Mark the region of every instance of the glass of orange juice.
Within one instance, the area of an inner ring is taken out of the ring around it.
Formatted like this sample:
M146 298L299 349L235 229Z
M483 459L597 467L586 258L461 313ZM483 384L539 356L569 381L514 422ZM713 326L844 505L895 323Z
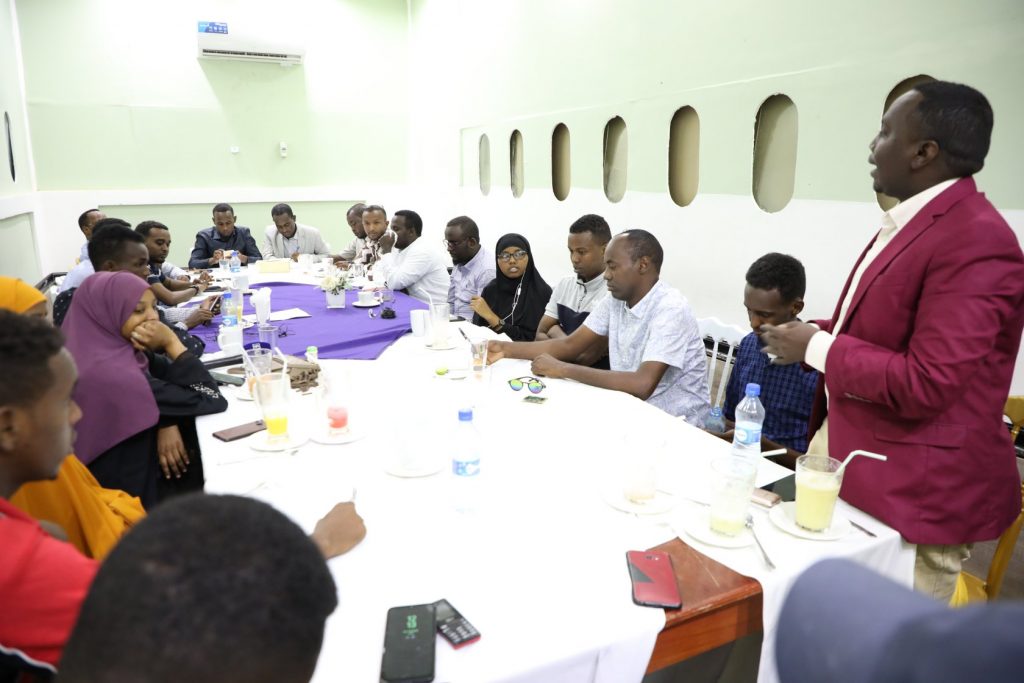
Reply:
M288 441L288 405L287 400L290 387L290 380L288 376L282 373L258 375L255 382L257 399L261 409L268 436L269 443Z

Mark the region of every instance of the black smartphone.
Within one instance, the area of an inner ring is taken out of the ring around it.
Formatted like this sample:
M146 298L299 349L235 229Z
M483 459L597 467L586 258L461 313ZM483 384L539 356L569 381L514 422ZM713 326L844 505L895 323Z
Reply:
M456 649L477 641L481 637L479 631L446 600L442 599L434 603L437 631Z
M388 610L381 669L381 681L388 683L429 683L434 681L436 632L434 604L424 604L392 608Z
M245 385L245 377L233 375L216 371L210 371L210 376L219 383L237 386Z

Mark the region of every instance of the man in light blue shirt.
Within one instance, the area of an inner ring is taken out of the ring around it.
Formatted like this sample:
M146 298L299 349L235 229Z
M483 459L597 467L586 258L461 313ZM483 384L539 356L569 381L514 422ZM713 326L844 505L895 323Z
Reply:
M705 350L695 318L686 300L679 291L658 280L664 253L656 238L645 230L627 230L614 237L605 251L605 279L609 294L570 336L539 342L489 342L488 362L505 357L533 360L532 371L541 376L572 379L590 385L629 393L675 416L683 416L691 424L701 426L709 410ZM607 343L611 370L604 370L573 364L572 360L603 343Z
M451 275L451 281L448 292L448 302L453 314L469 320L473 319L473 310L469 303L472 298L480 295L486 285L495 279L496 260L492 254L481 245L478 226L472 219L466 216L459 216L448 221L445 231L445 244L454 265Z

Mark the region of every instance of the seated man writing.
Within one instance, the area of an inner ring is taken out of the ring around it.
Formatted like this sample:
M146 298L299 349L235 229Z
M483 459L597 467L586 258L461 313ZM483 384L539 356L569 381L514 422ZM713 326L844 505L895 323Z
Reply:
M392 289L404 291L410 296L426 303L445 301L448 293L450 281L446 266L440 250L421 238L423 227L422 219L416 212L409 210L399 210L393 215L392 226L395 235L394 248L386 243L382 247L382 256L378 267L383 273L385 286Z
M231 205L222 202L213 208L213 226L199 231L189 261L189 268L207 268L216 267L227 252L237 251L242 265L261 259L261 254L248 228L236 225L237 218Z
M705 351L694 316L686 300L678 291L659 280L664 251L652 233L642 230L627 230L615 236L605 251L605 279L609 294L572 334L558 339L536 342L489 342L488 362L504 358L533 359L532 371L537 375L572 379L590 385L629 393L675 416L683 416L692 424L702 424L709 409ZM602 370L568 362L606 344L609 351L611 370Z
M765 408L766 415L762 430L762 448L767 451L783 447L790 451L787 457L778 461L795 467L795 458L807 451L808 427L818 376L815 370L806 370L800 364L777 365L763 352L761 325L780 325L797 319L804 306L806 279L804 268L798 260L788 255L770 253L756 260L747 271L744 293L744 302L752 331L741 342L726 390L723 415L731 423L735 421L735 408L744 397L744 389L748 383L760 384L761 390L760 399Z
M346 213L346 221L353 234L353 238L345 248L338 254L334 256L335 262L345 267L360 255L365 245L366 234L362 222L362 215L366 208L366 204L359 202L350 207Z
M261 252L263 258L290 258L297 261L300 254L308 254L326 256L330 255L329 247L324 241L319 231L314 227L297 223L291 206L281 203L274 206L271 211L273 224L265 228L264 240Z

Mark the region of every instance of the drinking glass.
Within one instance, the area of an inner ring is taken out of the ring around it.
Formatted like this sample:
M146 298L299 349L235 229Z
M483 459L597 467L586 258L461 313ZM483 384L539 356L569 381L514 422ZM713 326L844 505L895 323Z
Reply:
M796 475L796 506L795 521L797 525L810 531L825 531L831 526L834 510L841 486L843 473L839 470L841 462L831 457L804 455L797 458Z
M431 316L432 346L439 348L443 348L448 345L449 337L449 319L450 315L448 302L431 304L430 308Z
M268 443L280 443L288 440L288 395L290 388L290 381L287 375L280 373L272 373L256 377L256 394L262 413L268 436Z
M712 486L710 512L710 527L712 531L728 536L737 536L745 527L751 495L753 491L757 468L755 464L745 458L732 455L718 457L712 461Z

